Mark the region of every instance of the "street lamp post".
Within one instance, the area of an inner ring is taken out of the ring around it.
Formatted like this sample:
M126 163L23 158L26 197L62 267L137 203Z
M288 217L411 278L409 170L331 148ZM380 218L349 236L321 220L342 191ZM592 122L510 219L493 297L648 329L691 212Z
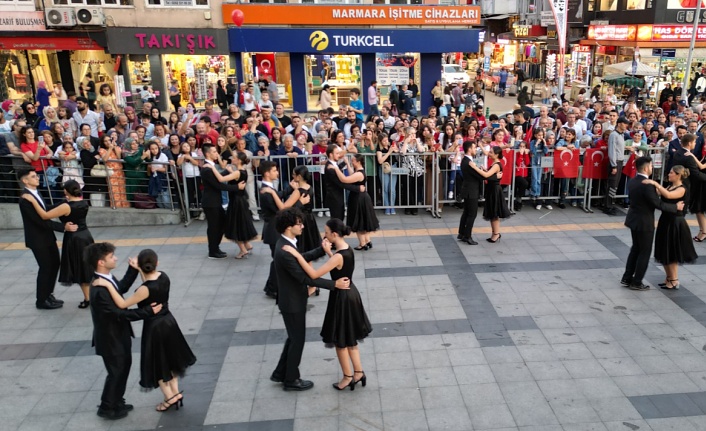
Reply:
M687 60L686 67L682 89L682 100L688 100L687 91L689 81L691 73L691 66L693 54L701 16L702 0L698 0L697 2L694 20L693 28Z

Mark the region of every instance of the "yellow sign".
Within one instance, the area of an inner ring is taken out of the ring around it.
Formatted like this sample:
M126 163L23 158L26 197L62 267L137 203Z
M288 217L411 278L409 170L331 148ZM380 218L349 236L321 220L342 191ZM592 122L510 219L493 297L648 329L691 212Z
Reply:
M309 36L309 40L311 44L311 47L319 51L323 51L328 47L329 43L329 39L327 35L322 31L315 31Z

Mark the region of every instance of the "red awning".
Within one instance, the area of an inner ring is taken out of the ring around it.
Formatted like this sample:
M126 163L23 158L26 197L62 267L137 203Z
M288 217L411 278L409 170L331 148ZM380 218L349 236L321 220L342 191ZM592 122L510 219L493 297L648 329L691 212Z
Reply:
M105 50L95 41L88 37L0 37L0 49L38 50Z

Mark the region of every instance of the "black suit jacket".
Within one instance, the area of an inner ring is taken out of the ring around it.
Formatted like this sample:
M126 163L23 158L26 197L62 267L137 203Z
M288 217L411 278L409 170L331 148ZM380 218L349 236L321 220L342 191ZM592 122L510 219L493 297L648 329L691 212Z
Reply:
M264 224L263 225L262 237L263 243L270 245L275 245L280 237L281 236L277 233L274 221L275 216L279 210L274 200L273 196L269 193L264 192L261 190L270 187L263 183L260 192L260 204Z
M221 191L237 191L238 187L237 184L233 185L220 183L216 178L211 168L203 167L200 172L203 186L202 208L216 208L222 206Z
M64 228L63 224L50 220L43 220L36 211L32 203L24 199L20 199L19 205L23 222L26 246L29 248L41 248L53 245L56 246L56 239L54 231L63 232ZM31 199L36 199L29 190L25 188L21 195L29 194ZM47 206L45 210L49 211L52 207Z
M279 308L282 312L293 313L305 313L308 297L308 291L307 286L314 286L330 290L335 288L335 281L327 279L319 278L314 280L309 277L299 264L296 258L291 254L281 249L286 245L292 245L291 242L280 236L275 248L274 262L278 285L278 295L277 299ZM304 258L308 261L314 260L324 256L326 252L320 247L303 254Z
M134 335L130 322L144 319L153 315L150 306L142 309L120 309L114 302L106 287L96 286L92 283L89 294L92 319L94 324L93 341L97 355L106 356L114 356L131 354L131 339ZM127 292L134 282L138 274L136 269L129 267L122 281L113 276L113 280L117 286L121 295Z
M470 165L470 160L465 155L461 162L461 170L463 179L460 197L464 199L478 199L480 192L480 184L483 179L480 174L473 169Z
M697 189L700 190L701 183L706 182L706 174L700 171L693 157L686 155L686 149L680 148L673 154L672 158L673 162L672 166L681 165L688 169L690 174L688 178L684 179L683 182L692 195L697 192ZM700 153L694 153L699 155L700 157Z
M341 182L335 170L336 169L328 169L329 164L334 162L327 161L324 171L324 183L326 190L325 203L327 207L335 206L335 204L344 205L344 196L343 189L347 189L354 192L359 192L360 190L359 186L354 184L349 184Z
M628 193L630 204L629 210L624 225L635 231L642 231L652 233L655 228L654 210L659 209L663 212L673 213L677 212L676 204L664 203L659 197L654 186L642 183L643 177L637 174L628 184Z

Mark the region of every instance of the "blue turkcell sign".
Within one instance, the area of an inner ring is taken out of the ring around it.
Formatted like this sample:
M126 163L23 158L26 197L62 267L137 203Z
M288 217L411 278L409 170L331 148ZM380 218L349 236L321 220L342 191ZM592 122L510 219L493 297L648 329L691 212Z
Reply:
M229 33L229 46L231 52L274 52L311 53L354 53L416 52L423 53L464 52L478 52L479 46L478 30L467 29L463 30L376 29L310 28L230 28Z

